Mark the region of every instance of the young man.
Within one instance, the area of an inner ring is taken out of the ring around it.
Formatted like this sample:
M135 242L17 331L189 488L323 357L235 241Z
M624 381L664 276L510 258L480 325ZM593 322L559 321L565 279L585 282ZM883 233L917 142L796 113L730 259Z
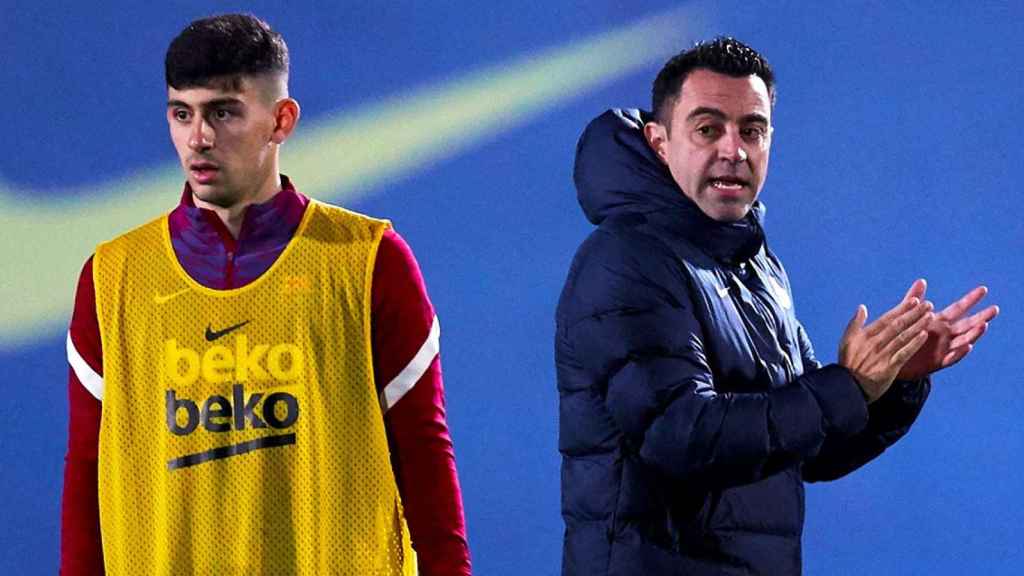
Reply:
M68 339L70 426L63 506L61 572L66 575L107 574L470 574L461 497L446 419L438 350L438 324L412 252L390 224L308 199L278 169L278 152L299 120L299 105L288 94L288 52L282 37L259 19L246 15L226 15L195 21L172 41L166 56L167 123L187 180L179 205L168 214L98 247L82 270Z
M965 313L986 294L980 286L938 314L932 314L921 279L914 283L900 304L865 327L867 310L860 306L842 338L838 363L822 367L793 310L789 283L780 261L765 245L759 196L767 171L772 132L773 74L765 59L735 39L722 38L681 53L667 63L653 84L653 115L616 109L595 119L580 138L574 176L583 212L598 227L577 251L557 309L556 356L560 402L560 447L563 457L564 575L800 574L804 501L803 482L839 478L873 459L908 431L930 391L929 374L963 359L997 313L994 306L966 318Z

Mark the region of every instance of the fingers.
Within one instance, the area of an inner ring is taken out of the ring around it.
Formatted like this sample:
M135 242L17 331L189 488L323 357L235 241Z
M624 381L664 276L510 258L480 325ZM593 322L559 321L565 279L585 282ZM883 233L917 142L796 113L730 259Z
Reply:
M879 338L892 338L883 341L879 347L882 351L887 352L899 351L904 348L906 344L923 332L927 335L927 328L932 319L930 312L931 304L927 302L923 305L918 307L909 318L917 316L912 323L908 324L903 323L901 318L900 326L893 325L881 334ZM902 361L898 363L902 366Z
M915 296L903 301L895 307L891 309L867 326L865 332L867 337L872 337L891 325L896 319L903 315L913 311L921 302Z
M890 319L881 326L881 330L875 333L879 348L889 348L892 341L907 331L910 327L919 324L923 319L924 323L919 329L923 329L931 318L930 314L932 307L931 302L923 302L915 305L901 314ZM882 319L880 319L867 328L869 333L874 324L882 323Z
M948 348L952 350L965 346L973 345L987 330L987 324L982 324L969 331L956 337L950 341Z
M997 306L991 306L967 318L963 318L957 321L950 326L950 334L954 337L973 329L982 324L986 324L996 317L999 311Z
M944 356L941 362L943 368L951 366L955 364L965 357L974 347L970 345L968 345L963 347L951 350Z
M923 299L927 288L927 282L924 278L915 280L905 295L903 300L907 300L913 297L920 299Z
M966 356L969 352L973 350L973 346L984 334L987 330L988 324L984 323L975 327L971 330L958 336L950 341L948 351L943 357L941 361L941 367L946 368L958 362Z
M998 306L989 306L989 307L967 318L960 319L951 326L951 332L954 334L960 334L980 324L989 322L995 318L999 312Z
M968 310L980 301L987 293L988 289L984 286L978 286L967 293L962 297L945 308L939 315L941 319L952 321L958 319Z
M913 334L912 338L895 353L892 358L892 362L897 366L902 367L924 344L928 338L928 332L925 330L921 330Z

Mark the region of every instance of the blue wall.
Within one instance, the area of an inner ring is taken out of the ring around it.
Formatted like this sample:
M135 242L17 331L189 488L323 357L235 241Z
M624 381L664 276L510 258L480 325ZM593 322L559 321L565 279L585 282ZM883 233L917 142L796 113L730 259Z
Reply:
M914 278L926 277L935 303L944 305L977 283L986 283L1003 312L971 357L936 378L932 396L912 434L882 457L847 479L809 488L804 560L807 574L1019 574L1024 552L1017 530L1024 520L1018 498L1024 479L1018 460L1024 446L1019 359L1021 293L1021 143L1024 95L1021 4L928 3L929 8L895 7L888 4L724 2L689 5L696 18L680 28L679 49L696 38L731 33L760 49L774 65L780 82L772 160L765 191L769 243L788 265L799 313L824 360L832 360L841 331L858 302L879 313L895 302ZM661 63L658 59L579 90L524 121L503 124L466 148L403 172L398 170L340 200L353 209L390 218L416 251L443 327L442 350L449 409L477 574L557 574L561 537L555 386L551 346L554 306L572 253L590 228L576 205L570 177L575 138L589 119L610 106L647 106L650 81ZM168 41L187 21L206 14L208 3L179 1L157 9L132 2L15 4L7 0L0 13L3 153L0 157L0 199L75 211L105 193L107 183L174 164L164 118L163 53ZM303 129L362 114L376 103L432 85L441 90L459 78L592 37L673 8L671 2L505 3L447 2L442 9L411 1L334 4L224 3L218 10L253 10L283 32L292 50L292 93L303 104ZM61 311L38 328L20 329L0 351L4 369L0 477L4 522L0 524L0 572L15 574L54 574L57 562L60 488L67 417L63 322L72 300L76 266L58 271ZM29 296L30 277L52 271L14 266L14 254L33 249L8 229L0 232L0 277L15 299ZM67 250L87 255L93 242L67 236ZM180 190L172 186L151 213L174 206ZM139 223L125 221L105 237ZM290 174L301 190L305 174Z

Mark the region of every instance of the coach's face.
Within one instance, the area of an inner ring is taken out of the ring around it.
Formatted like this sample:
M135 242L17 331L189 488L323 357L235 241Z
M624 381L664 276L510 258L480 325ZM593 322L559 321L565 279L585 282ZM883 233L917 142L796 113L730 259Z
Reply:
M261 202L277 191L279 184L277 169L277 147L289 134L297 117L297 106L291 115L286 109L282 125L282 103L290 107L294 101L275 99L271 82L260 78L242 77L240 81L214 82L209 86L180 89L168 87L167 119L172 140L189 184L197 200L227 209L239 203Z
M733 77L698 68L687 76L671 111L671 120L668 127L652 121L645 126L645 136L657 155L668 167L674 179L684 194L694 201L705 214L718 221L730 222L739 220L746 216L761 190L767 171L771 139L771 104L766 84L757 76Z

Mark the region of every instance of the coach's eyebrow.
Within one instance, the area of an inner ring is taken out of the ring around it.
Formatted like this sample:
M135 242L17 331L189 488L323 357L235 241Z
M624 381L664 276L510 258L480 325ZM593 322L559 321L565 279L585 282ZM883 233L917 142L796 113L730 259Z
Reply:
M726 114L722 111L718 109L710 107L698 107L691 111L687 116L687 120L690 120L698 116L709 115L723 120L727 118Z
M728 116L722 111L718 109L710 107L698 107L691 111L687 116L687 120L691 120L697 117L706 115L721 120L727 120ZM765 115L758 113L752 113L744 115L740 119L740 123L760 123L768 125L769 121Z
M761 123L766 125L770 124L768 118L762 114L758 113L753 113L745 115L741 118L741 123Z

